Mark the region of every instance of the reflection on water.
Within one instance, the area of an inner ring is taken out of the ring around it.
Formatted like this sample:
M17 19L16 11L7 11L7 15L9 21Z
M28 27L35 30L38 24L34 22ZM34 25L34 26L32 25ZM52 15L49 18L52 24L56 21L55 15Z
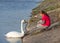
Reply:
M6 38L6 42L7 41L10 43L23 43L23 39L19 38Z

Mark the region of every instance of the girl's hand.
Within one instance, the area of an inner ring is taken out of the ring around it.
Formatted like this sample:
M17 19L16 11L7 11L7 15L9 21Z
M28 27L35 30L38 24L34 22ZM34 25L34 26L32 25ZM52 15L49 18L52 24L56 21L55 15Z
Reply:
M37 18L37 15L33 16Z
M44 24L46 22L41 20L40 20L36 23L39 24Z

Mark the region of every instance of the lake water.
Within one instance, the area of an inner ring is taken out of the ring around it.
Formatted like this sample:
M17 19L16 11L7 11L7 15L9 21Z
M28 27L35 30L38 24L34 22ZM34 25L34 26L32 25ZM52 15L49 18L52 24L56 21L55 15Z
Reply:
M29 19L29 16L32 14L30 14L33 8L37 6L37 2L41 1L39 0L0 0L0 43L21 43L21 39L5 39L5 36L4 36L6 33L14 30L15 31L20 31L20 21L23 19Z

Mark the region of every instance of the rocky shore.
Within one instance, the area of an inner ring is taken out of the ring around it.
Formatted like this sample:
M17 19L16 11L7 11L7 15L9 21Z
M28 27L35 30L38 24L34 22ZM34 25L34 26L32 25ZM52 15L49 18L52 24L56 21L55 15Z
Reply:
M58 25L57 25L51 28L51 30L40 32L36 34L35 33L32 35L28 35L23 38L23 43L60 43L60 24ZM60 21L60 3L59 5L60 1L60 0L46 0L42 2L39 6L32 10L36 10L37 11L41 9L39 8L41 8L46 11L47 11L47 12L51 19L51 24L55 23ZM37 22L33 22L37 20L37 19L33 18L35 17L33 16L37 14L33 14L30 19L29 23L28 24L28 28L27 29L29 30L33 28L31 27L37 25L35 23ZM52 7L53 5L53 9L51 9ZM43 6L44 8L45 9L42 8ZM46 2L47 2L47 3L46 4ZM52 4L51 5L51 3L52 3ZM49 4L49 5L48 6L48 4Z
M29 36L29 35L25 37L24 36L23 43L60 43L60 26L55 27L57 28L51 28L53 29L49 31L45 31L41 33L34 35Z
M32 35L28 35L24 37L23 42L26 43L60 43L60 25L56 25L58 26L54 26L51 30L47 31L46 31ZM56 22L60 21L60 17L59 19L60 13L60 8L53 10L46 13L49 13L52 21L52 23L56 23ZM58 12L58 13L57 14L57 12ZM58 18L57 19L57 17L58 17Z

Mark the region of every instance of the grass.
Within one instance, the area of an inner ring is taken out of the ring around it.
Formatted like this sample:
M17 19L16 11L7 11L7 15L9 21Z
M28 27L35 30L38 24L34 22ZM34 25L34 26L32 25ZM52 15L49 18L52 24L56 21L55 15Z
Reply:
M38 18L34 18L34 16L38 14L39 10L43 10L42 9L47 12L55 9L60 8L60 1L56 0L44 0L44 1L40 3L41 4L36 7L32 9L32 13L33 12L35 13L31 14L31 17L29 21L29 25L36 25L34 24L40 19ZM30 27L32 26L28 26Z

